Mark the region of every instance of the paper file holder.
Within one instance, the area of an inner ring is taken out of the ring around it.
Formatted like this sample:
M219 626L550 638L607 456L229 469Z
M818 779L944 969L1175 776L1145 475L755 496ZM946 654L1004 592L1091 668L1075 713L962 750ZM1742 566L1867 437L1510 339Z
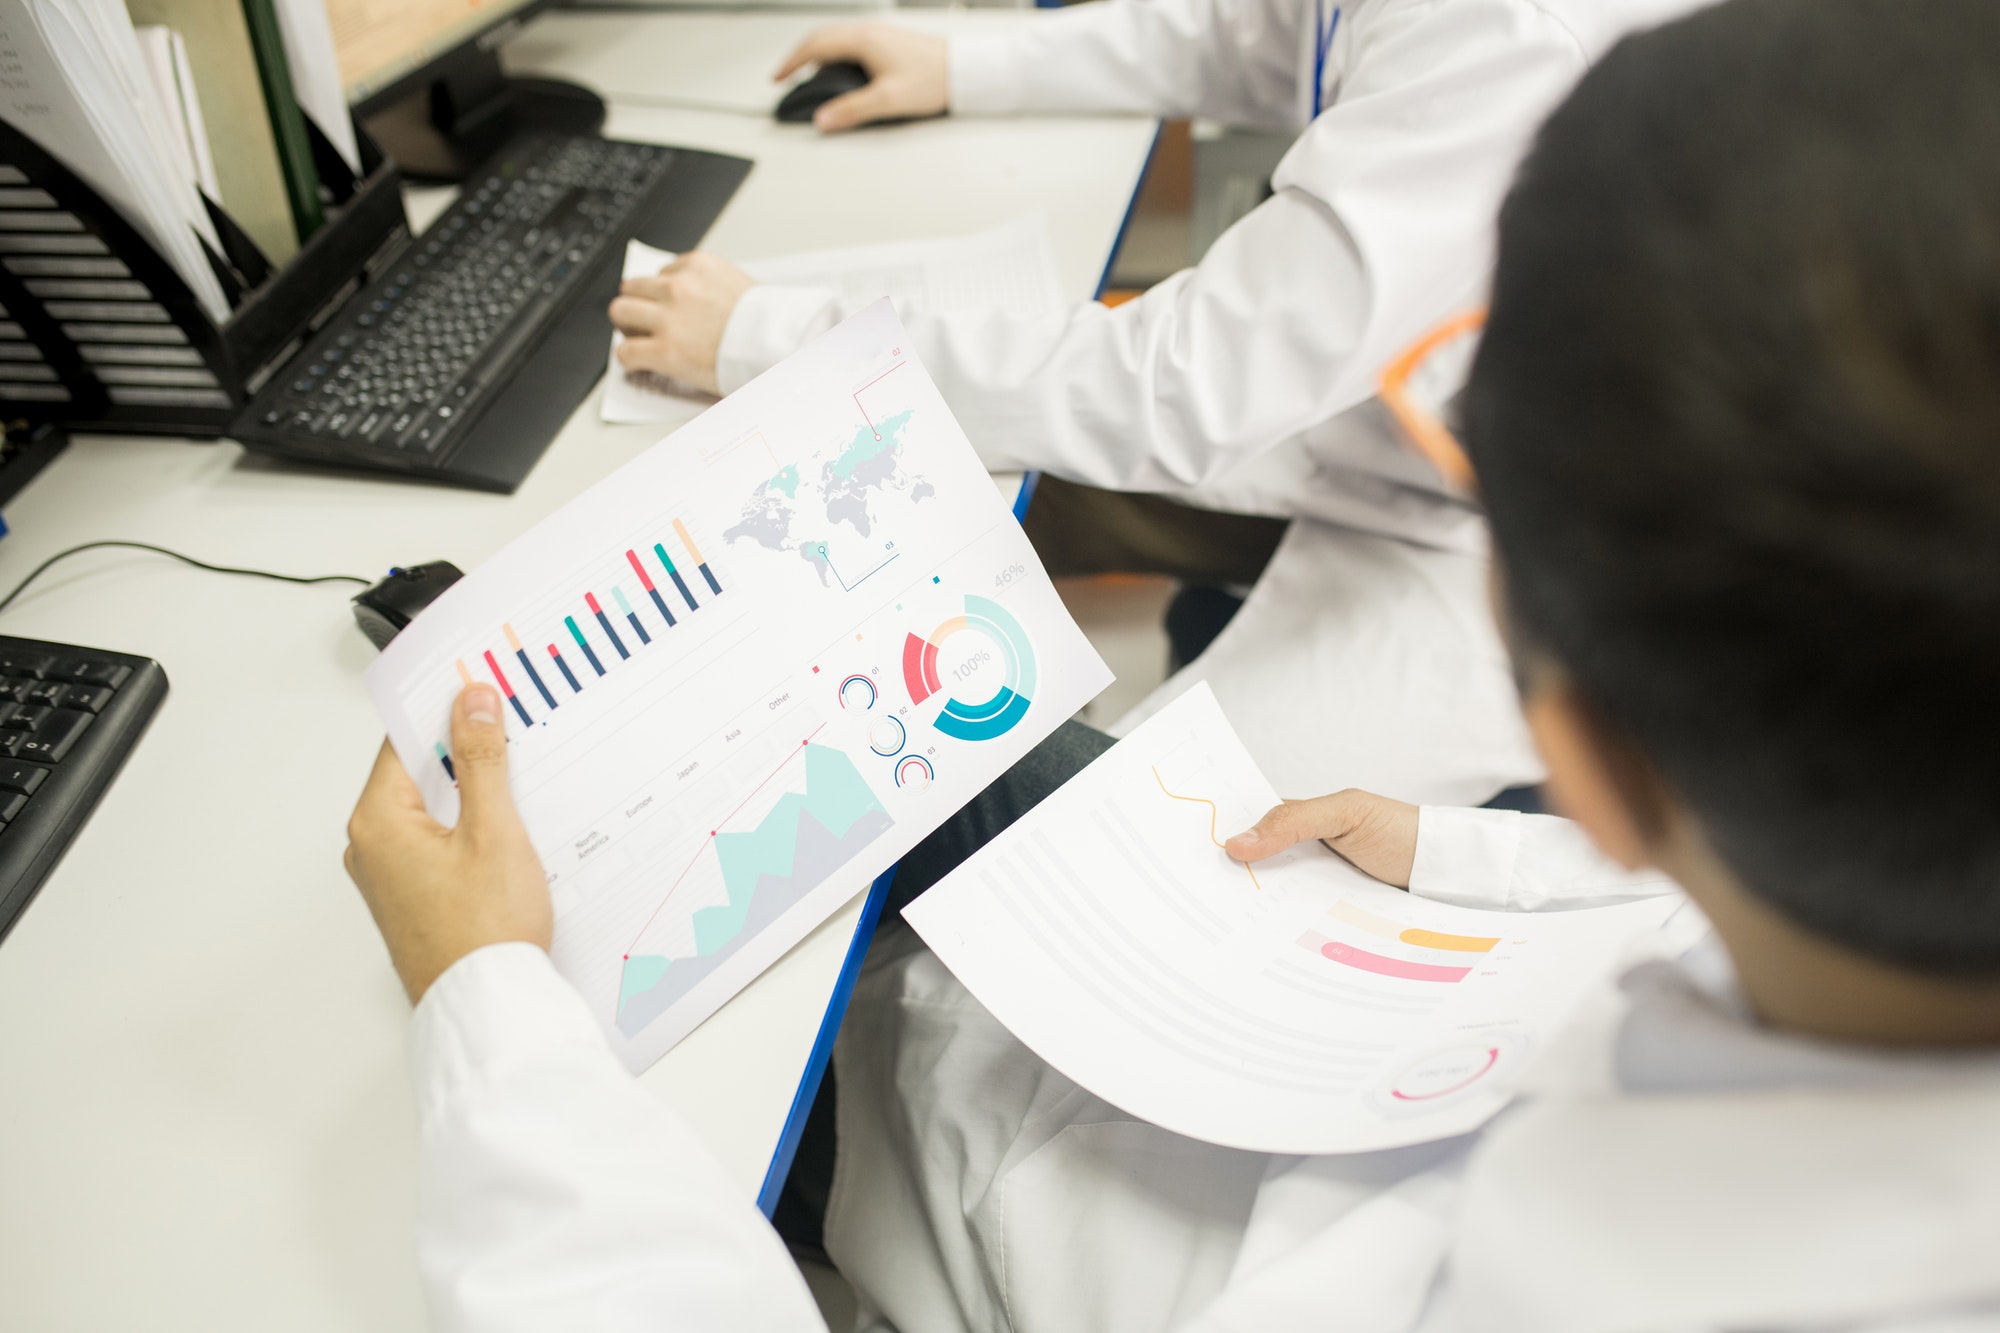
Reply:
M0 402L0 416L110 432L219 437L250 397L359 286L398 254L409 239L398 171L363 134L361 140L365 176L355 181L332 151L315 152L336 204L325 223L284 266L272 270L254 244L221 211L210 208L226 253L208 257L235 309L224 324L211 321L177 271L98 193L14 127L0 122Z

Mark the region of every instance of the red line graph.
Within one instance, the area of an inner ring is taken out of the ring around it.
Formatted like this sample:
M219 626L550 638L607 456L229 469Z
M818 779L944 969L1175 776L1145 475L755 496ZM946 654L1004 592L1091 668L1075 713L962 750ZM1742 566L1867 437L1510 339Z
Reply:
M785 759L752 789L738 805L720 819L693 856L667 890L626 949L623 956L629 961L631 949L636 946L706 851L723 826L753 800L762 789L775 779L826 725L822 723L786 755Z
M1206 805L1210 812L1210 824L1208 836L1215 847L1226 850L1224 843L1216 837L1219 810L1215 803L1205 798L1177 794L1167 789L1156 765L1151 768L1162 793L1174 800ZM1240 863L1248 874L1254 888L1261 892L1261 885L1252 866L1248 863Z
M907 363L899 362L853 392L852 397L857 408L877 440L883 437L866 410L860 403L860 395L868 389Z

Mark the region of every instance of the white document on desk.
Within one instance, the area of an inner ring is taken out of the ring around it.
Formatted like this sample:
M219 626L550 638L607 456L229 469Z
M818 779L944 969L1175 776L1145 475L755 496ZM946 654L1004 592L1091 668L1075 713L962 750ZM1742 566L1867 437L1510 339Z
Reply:
M750 262L742 267L760 282L828 288L838 293L846 309L887 297L901 313L990 309L1020 315L1051 314L1066 308L1044 215L1034 213L981 233L960 237L827 250ZM615 357L623 336L614 332L601 413L605 421L627 423L670 420L684 413L686 399L699 393L646 372L627 373ZM623 276L629 278L654 275L675 256L635 240L628 244Z
M907 908L904 916L968 989L1020 1040L1073 1081L1131 1114L1192 1138L1255 1151L1304 1154L1360 1152L1432 1140L1472 1130L1502 1107L1529 1057L1634 938L1659 928L1683 902L1677 895L1611 907L1538 914L1474 911L1423 899L1374 881L1316 842L1251 867L1229 860L1218 843L1253 823L1278 800L1203 684L1167 707Z
M494 682L505 692L512 785L556 902L554 961L585 998L629 1068L643 1070L1111 681L1110 673L1068 616L1028 542L882 302L787 359L537 525L460 581L397 636L366 676L397 750L437 819L454 822L458 800L448 749L449 708L465 681Z

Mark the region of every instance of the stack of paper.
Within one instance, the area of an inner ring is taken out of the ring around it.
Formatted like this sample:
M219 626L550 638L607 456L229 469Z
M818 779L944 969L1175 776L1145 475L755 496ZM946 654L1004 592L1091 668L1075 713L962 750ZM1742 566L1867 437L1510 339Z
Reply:
M191 177L181 174L162 117L147 112L157 102L131 22L120 0L0 0L0 60L11 72L0 84L0 116L65 164L126 218L181 276L205 311L219 323L229 316L228 302L201 246L220 249Z
M184 41L178 33L162 26L150 25L135 29L160 108L165 117L176 169L191 178L209 200L220 200L221 193L208 134Z
M362 165L344 96L323 0L0 0L0 55L11 71L0 83L0 116L65 164L126 218L181 276L211 319L224 323L231 310L214 266L225 253L210 208L224 211L275 265L285 262L324 221L322 189L307 117L357 177Z
M1065 307L1045 219L1039 212L981 233L962 237L829 250L745 263L745 270L761 282L828 288L838 296L843 310L851 311L886 297L902 315L987 308L1021 316L1054 313ZM614 334L601 415L608 422L657 422L684 416L690 390L646 373L627 374L615 357L623 335ZM633 240L627 248L625 278L654 275L675 256Z
M241 0L125 0L137 22L171 28L183 39L211 139L220 193L216 201L274 264L281 264L296 252L302 235L311 230L295 211L296 167L288 171L274 127L257 49Z

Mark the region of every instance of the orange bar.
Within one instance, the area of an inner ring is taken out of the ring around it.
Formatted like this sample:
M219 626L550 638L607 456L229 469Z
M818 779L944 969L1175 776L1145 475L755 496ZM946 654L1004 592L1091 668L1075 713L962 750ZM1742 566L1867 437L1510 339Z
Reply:
M678 537L696 565L704 564L705 560L682 521L677 518L671 522Z
M1407 928L1401 923L1368 911L1351 902L1341 901L1329 910L1329 915L1377 936L1410 945L1450 951L1479 953L1488 952L1500 942L1498 937L1474 937L1416 928Z
M510 647L517 652L522 650L522 645L511 625L503 623L503 632Z
M474 683L471 675L465 663L461 660L456 662L456 667L464 686L469 687Z
M1398 938L1402 943L1442 950L1475 953L1483 953L1492 950L1500 941L1498 937L1474 937L1413 928L1402 931Z

